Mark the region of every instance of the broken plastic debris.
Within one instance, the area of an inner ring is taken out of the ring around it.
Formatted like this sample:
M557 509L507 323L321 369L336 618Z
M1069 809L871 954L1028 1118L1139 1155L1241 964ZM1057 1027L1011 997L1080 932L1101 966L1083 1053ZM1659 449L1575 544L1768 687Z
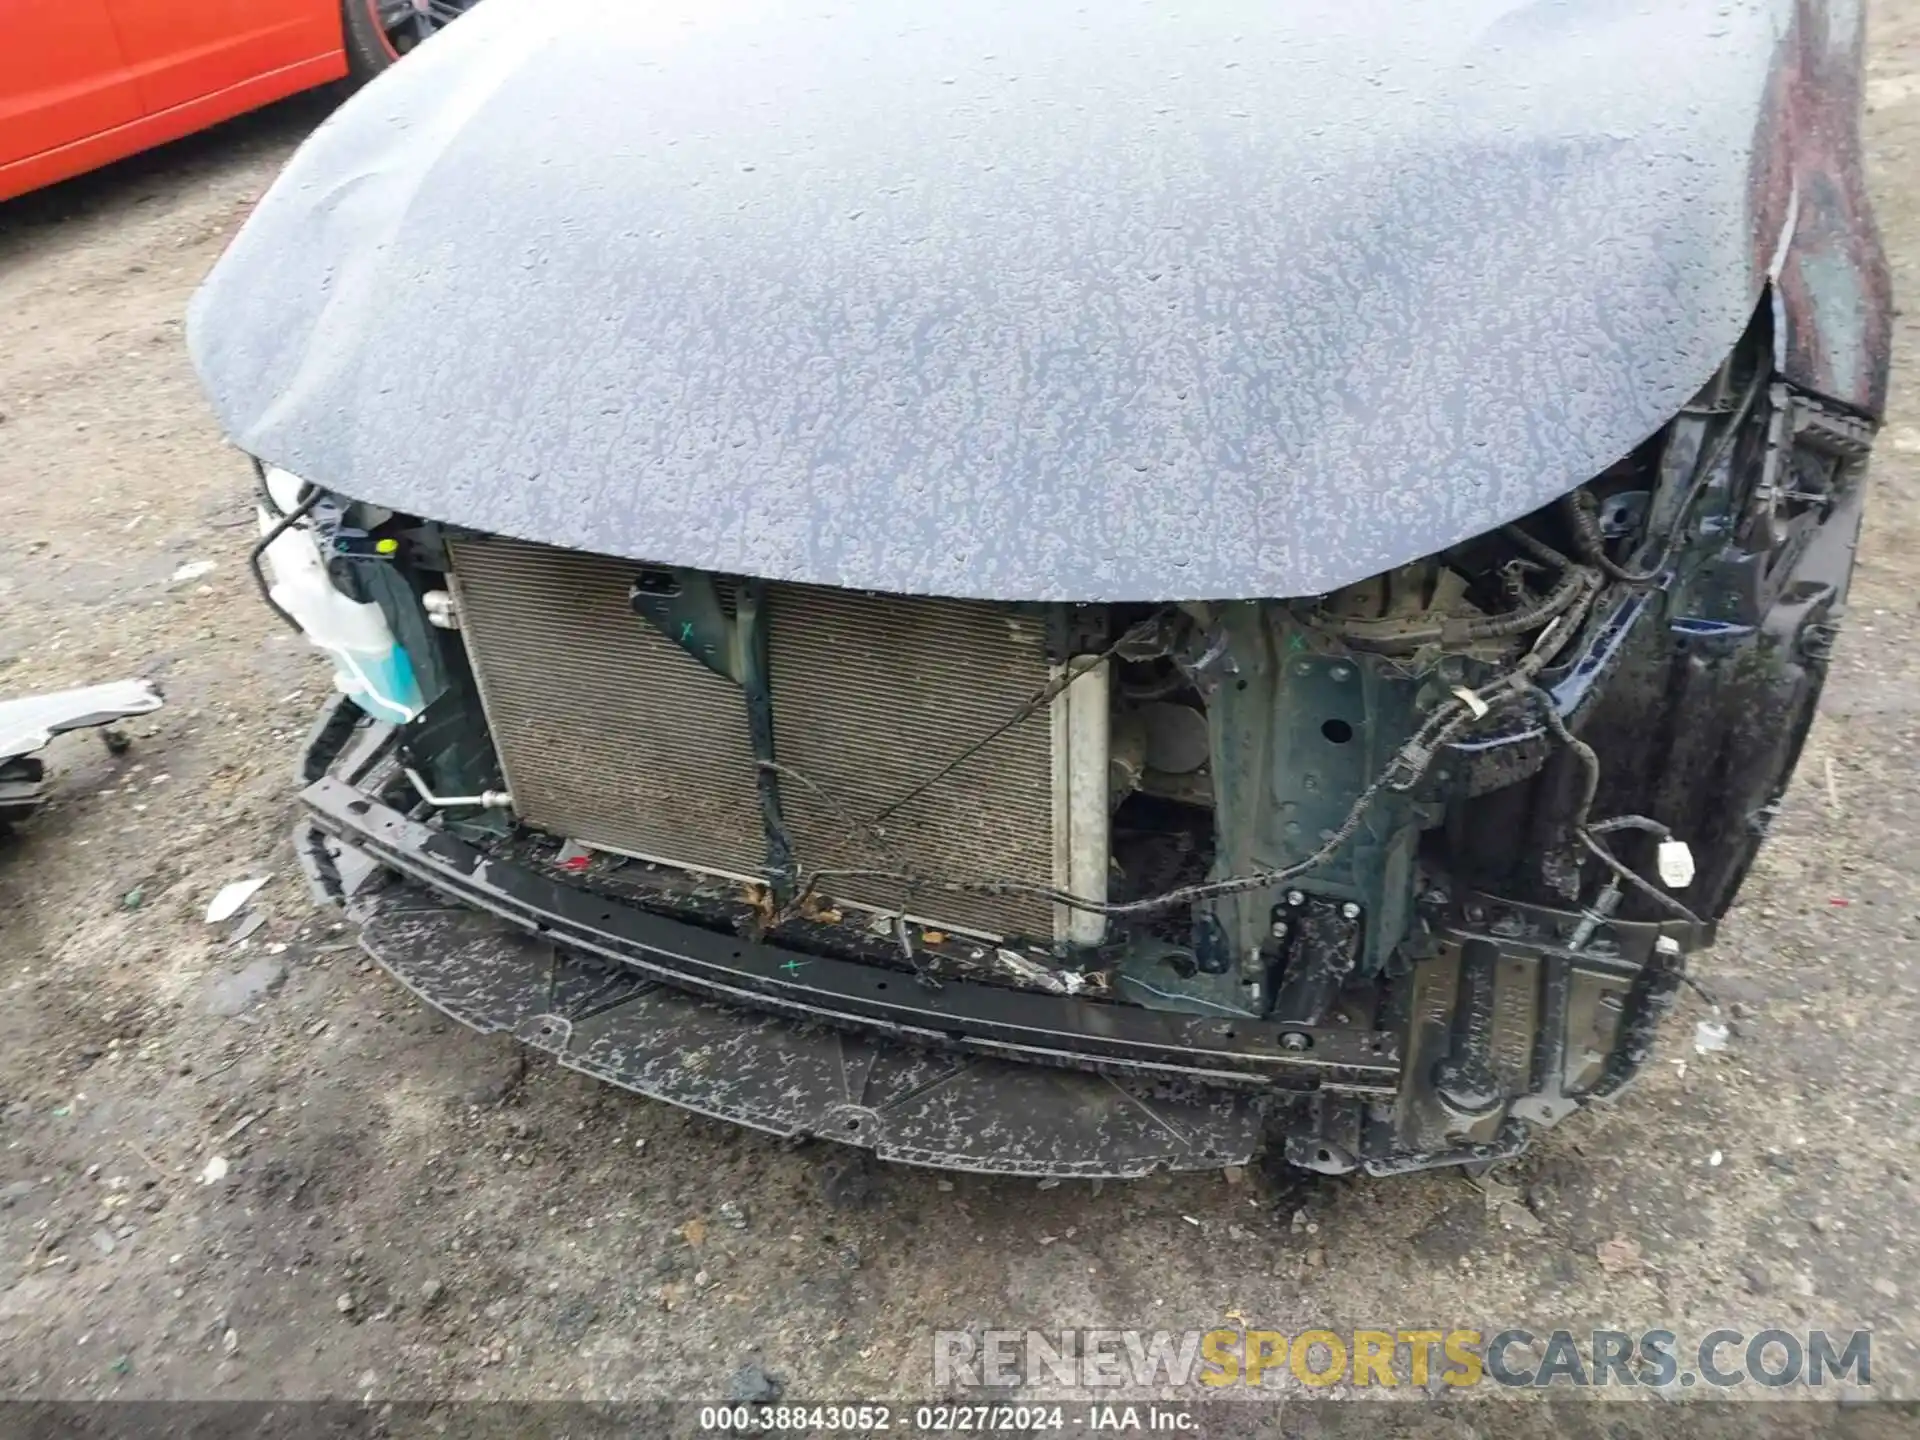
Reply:
M1088 977L1074 971L1052 969L1014 951L1000 948L994 951L995 960L1001 969L1016 978L1056 994L1076 995L1088 987Z
M208 1160L199 1177L201 1185L209 1185L217 1183L226 1178L229 1170L229 1163L224 1157L216 1155Z
M1491 711L1488 703L1472 690L1464 686L1457 686L1452 690L1453 695L1467 705L1469 710L1475 719L1482 719Z
M1695 863L1690 848L1684 841L1669 839L1660 842L1657 849L1656 864L1661 881L1668 889L1686 889L1692 882L1695 875Z
M223 887L215 896L209 906L205 918L208 924L218 924L236 915L260 888L266 884L269 877L259 877L246 880L233 882Z
M1730 1033L1727 1025L1715 1020L1702 1020L1696 1026L1694 1041L1694 1049L1697 1054L1703 1055L1726 1050Z
M556 861L559 868L572 872L584 871L591 863L592 853L589 848L573 840L567 840L559 852Z
M830 924L837 923L844 918L840 910L832 907L813 894L804 894L797 903L797 913L804 919Z
M173 572L169 583L178 584L197 579L209 574L217 568L216 561L203 559L184 563Z

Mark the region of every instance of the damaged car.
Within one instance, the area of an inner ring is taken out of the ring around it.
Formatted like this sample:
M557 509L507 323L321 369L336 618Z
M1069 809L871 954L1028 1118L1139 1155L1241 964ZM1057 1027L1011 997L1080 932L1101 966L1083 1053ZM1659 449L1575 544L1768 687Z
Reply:
M1678 0L1660 7L1447 0L1379 13L1342 5L965 3L922 10L492 2L346 104L294 157L193 301L189 344L219 420L256 467L262 596L331 658L339 688L301 755L299 853L319 896L348 910L368 951L427 1003L618 1085L776 1134L835 1138L902 1162L1017 1174L1116 1176L1236 1164L1269 1147L1307 1170L1379 1174L1494 1160L1634 1079L1695 953L1733 902L1794 770L1842 619L1889 355L1889 284L1860 169L1861 6L1812 0Z

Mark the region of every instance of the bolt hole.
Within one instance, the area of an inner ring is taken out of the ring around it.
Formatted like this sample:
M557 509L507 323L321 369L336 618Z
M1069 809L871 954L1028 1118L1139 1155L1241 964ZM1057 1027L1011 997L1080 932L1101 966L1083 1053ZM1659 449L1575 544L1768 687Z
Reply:
M1353 737L1353 727L1345 720L1334 718L1325 721L1320 728L1323 736L1330 742L1336 744L1347 744Z
M846 1121L846 1129L850 1132L858 1132L861 1123L859 1119L855 1118Z
M1332 1162L1334 1157L1330 1151L1326 1148L1322 1148L1317 1151L1317 1158L1319 1162L1324 1164Z
M887 983L883 981L877 983L877 989L883 991L887 989Z

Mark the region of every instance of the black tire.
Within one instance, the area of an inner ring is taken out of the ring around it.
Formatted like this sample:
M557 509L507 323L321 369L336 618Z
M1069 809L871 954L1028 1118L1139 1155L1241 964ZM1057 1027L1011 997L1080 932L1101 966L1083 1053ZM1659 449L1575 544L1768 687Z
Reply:
M416 4L409 0L341 0L346 51L349 67L349 84L358 87L388 68L415 45L472 7L476 0L423 0Z
M393 64L399 57L399 53L386 36L384 28L377 18L378 0L342 0L345 46L349 69L349 83L355 87L364 84Z

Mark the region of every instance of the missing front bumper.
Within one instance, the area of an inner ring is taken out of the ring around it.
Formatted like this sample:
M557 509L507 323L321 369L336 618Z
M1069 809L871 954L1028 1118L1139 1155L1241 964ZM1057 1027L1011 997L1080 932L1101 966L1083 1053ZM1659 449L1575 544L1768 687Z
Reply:
M1215 1020L953 980L927 989L908 975L723 935L501 862L388 806L379 798L393 765L388 727L347 724L336 711L314 728L299 849L316 889L347 906L368 952L420 998L479 1031L509 1033L581 1071L658 1099L784 1136L817 1136L867 1146L889 1160L983 1172L1113 1178L1243 1163L1260 1149L1274 1121L1307 1095L1390 1101L1400 1083L1399 1047L1393 1035Z
M1610 958L1568 950L1583 916L1470 896L1437 952L1393 986L1373 1028L1323 1028L1184 1014L952 979L926 986L909 973L720 933L492 856L398 810L382 797L402 793L393 730L336 707L315 726L306 757L299 853L318 894L347 907L366 949L396 978L441 1011L480 1031L511 1034L572 1068L658 1099L783 1136L816 1136L862 1145L893 1161L991 1173L1113 1178L1240 1164L1273 1141L1301 1168L1382 1175L1449 1164L1481 1164L1519 1152L1532 1132L1617 1091L1641 1067L1682 972L1660 959L1669 926L1609 921Z

